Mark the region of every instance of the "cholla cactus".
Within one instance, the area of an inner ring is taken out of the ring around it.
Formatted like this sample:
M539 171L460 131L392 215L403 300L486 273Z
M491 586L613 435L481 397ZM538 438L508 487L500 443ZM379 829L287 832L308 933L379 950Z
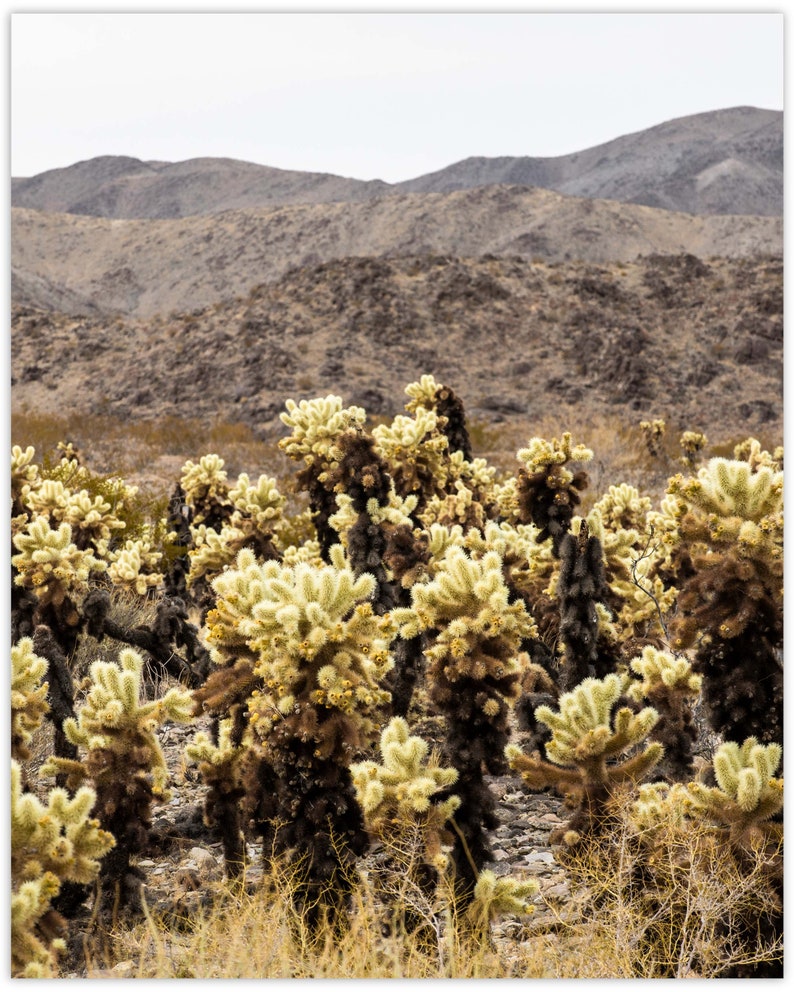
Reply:
M657 740L664 746L665 752L661 770L674 780L681 781L692 776L693 764L693 747L697 734L693 719L692 704L700 694L702 677L693 673L689 661L647 645L640 656L631 661L630 668L643 680L632 684L626 695L638 703L645 699L660 713L660 720L652 732L652 739Z
M201 776L208 789L204 809L204 818L207 826L219 828L223 845L226 875L230 878L238 877L244 869L246 852L241 812L241 801L245 795L243 780L243 767L247 753L247 745L235 741L235 729L231 718L220 722L217 743L213 743L207 734L200 732L186 748L187 760L198 763Z
M704 676L703 690L706 714L713 729L727 739L740 740L756 735L763 743L782 740L782 672L783 474L761 464L755 471L748 462L714 458L694 478L686 479L679 475L670 480L668 491L678 499L678 532L681 543L688 548L691 559L689 577L683 581L678 600L679 614L672 625L672 645L677 651L698 643L693 668Z
M11 759L11 969L13 977L54 977L57 966L57 954L65 949L63 938L67 922L51 906L64 881L85 885L97 877L100 859L113 847L114 838L89 816L96 797L90 788L82 788L71 798L64 789L52 789L44 803L31 793L22 790L20 765Z
M497 877L491 870L485 870L480 873L475 887L473 900L466 912L467 921L474 926L477 935L486 935L491 921L502 915L528 915L535 911L530 900L541 888L535 879L517 879L510 876Z
M462 805L457 821L461 831L454 850L461 899L468 902L489 851L483 827L495 826L494 801L483 779L483 769L493 774L502 771L502 753L509 732L507 721L510 703L518 695L521 670L516 658L523 639L536 636L537 630L522 601L509 603L510 593L504 581L502 559L495 550L474 561L461 548L452 546L444 557L432 582L411 587L411 609L397 609L392 613L403 639L427 632L429 647L424 651L431 664L428 673L430 698L446 717L447 729L446 748L447 760L458 770Z
M47 673L48 665L47 660L34 654L32 638L24 638L11 648L11 757L18 761L26 761L30 756L29 743L49 709L47 701L48 684L42 681Z
M12 518L13 519L26 512L26 505L30 492L36 489L41 483L38 465L34 462L35 450L34 446L29 446L24 450L15 444L12 448L11 463L11 478Z
M354 406L343 408L341 397L329 395L322 399L302 400L298 405L291 398L286 401L287 412L280 415L282 422L292 429L292 435L279 441L279 446L289 457L316 465L320 473L326 472L338 464L339 455L335 446L336 439L344 432L355 426L362 427L366 419L366 413L362 408Z
M711 909L715 876L730 892L717 927L709 941L711 952L718 954L722 945L730 958L747 961L724 969L717 978L782 977L783 901L783 779L774 777L782 755L779 744L762 745L752 737L742 744L727 742L718 749L713 761L717 787L709 787L700 782L680 783L658 783L642 786L628 820L636 836L634 873L643 902L654 910L664 929L664 942L673 946L682 939L679 931L691 912L692 900L705 880L705 896Z
M772 822L783 809L783 779L774 777L782 758L782 748L777 744L762 745L753 736L741 743L727 742L721 745L714 756L713 763L717 787L711 788L699 782L690 783L687 788L688 798L687 808L727 830L730 844L735 848L750 849L754 840L779 842L782 838L782 824Z
M748 461L753 471L762 466L770 467L775 471L783 471L783 460L784 452L783 447L779 446L771 453L762 448L761 442L754 438L749 438L735 446L733 456L734 460Z
M655 741L638 750L660 717L650 706L635 714L628 706L615 708L629 685L629 677L612 673L601 680L587 678L572 691L561 695L556 712L546 705L535 709L535 719L551 728L552 737L545 745L546 761L536 753L527 756L514 746L509 746L506 752L510 766L521 774L528 787L535 790L550 786L576 804L570 822L553 832L550 839L553 844L562 843L570 848L603 834L611 824L609 801L626 783L640 782L659 762L663 753L663 746ZM634 752L631 756L620 758L627 752Z
M432 375L423 375L419 381L408 385L404 391L411 399L406 405L407 412L412 413L420 408L435 411L440 419L440 428L447 438L450 453L459 453L462 458L468 461L472 458L471 445L465 421L465 413L462 401L449 387L436 383Z
M413 418L401 415L396 416L390 425L380 425L374 428L372 433L379 453L387 463L397 491L401 496L415 495L418 501L416 513L421 514L427 501L435 495L445 495L448 474L449 449L447 437L442 431L438 415L434 411L418 407Z
M587 486L588 478L585 471L572 472L566 466L568 462L585 462L592 459L594 453L584 446L572 444L571 434L566 432L560 439L554 439L550 442L538 437L532 438L527 447L518 451L517 458L523 463L518 475L517 494L521 523L533 522L539 529L538 541L544 542L551 537L555 557L559 554L560 541L569 529L574 510L580 501L579 492Z
M56 531L51 528L46 517L40 516L32 520L27 527L12 539L19 552L10 559L18 574L14 580L16 585L32 589L38 597L42 609L50 605L56 608L63 607L68 597L72 604L87 592L89 576L106 570L106 563L96 558L90 550L80 550L72 541L72 531L69 523L61 523Z
M160 587L164 580L163 575L156 569L163 554L153 551L151 544L145 540L128 540L118 550L108 553L109 564L108 569L108 576L114 585L134 592L141 597Z
M367 414L362 408L354 406L343 409L341 397L329 395L322 399L303 400L297 405L291 398L286 401L287 412L280 415L284 424L292 429L291 435L279 441L279 447L292 459L304 462L304 467L297 475L297 485L308 492L314 525L325 562L329 561L330 549L338 539L328 520L336 510L334 486L336 482L329 475L338 468L344 452L339 447L339 439L347 432L362 428Z
M216 454L209 453L201 457L198 463L189 460L184 464L180 481L181 489L190 512L190 522L195 526L202 524L218 528L227 520L231 512L231 505L227 475L224 469L224 460Z
M429 745L420 737L410 735L407 721L395 716L382 732L380 740L381 764L369 760L350 766L353 782L369 833L389 848L396 859L407 858L402 870L415 870L417 857L437 874L444 874L448 865L448 851L453 841L446 824L460 805L459 797L449 794L449 789L457 781L458 773L454 768L441 768L433 756L428 760ZM423 846L419 852L411 849L415 836Z
M613 486L606 497L596 503L586 519L589 532L600 541L604 558L604 571L608 589L605 600L613 612L621 632L624 645L630 653L646 639L660 637L666 633L665 620L677 597L677 589L663 580L669 561L669 544L665 543L663 535L658 537L651 519L650 500L642 499L633 487L624 486L622 494ZM622 505L609 497L626 496L630 493L637 494L628 504Z
M653 458L658 458L662 451L662 444L664 436L666 432L666 422L662 419L658 419L651 421L641 421L639 426L649 455Z
M694 468L698 455L705 447L708 442L707 436L703 433L692 431L684 431L679 440L679 444L683 451L683 454L680 460L681 464L690 469Z
M266 839L263 850L285 856L305 874L295 897L310 926L316 925L324 910L339 921L354 873L354 859L367 845L360 812L354 798L348 766L375 737L379 711L389 698L380 685L392 662L388 650L393 628L388 619L376 616L368 600L375 588L374 576L365 573L356 578L346 564L341 546L331 548L331 564L318 568L301 562L291 568L275 562L257 563L251 551L240 551L236 567L216 578L217 608L208 615L209 637L217 660L239 657L238 665L249 666L250 694L245 705L254 752L246 783L253 819ZM213 676L199 695L209 692Z
M68 739L85 753L83 761L53 757L42 768L42 775L67 774L67 787L74 789L88 779L96 791L96 812L102 826L113 834L117 842L113 854L103 862L101 880L105 901L135 908L139 906L142 872L131 864L131 858L145 847L151 825L151 805L154 800L164 801L169 798L166 787L168 771L155 731L160 724L169 721L187 722L191 719L192 697L182 688L171 688L162 699L140 703L143 659L130 648L119 652L119 663L95 661L90 668L91 686L76 719L66 719L63 729Z

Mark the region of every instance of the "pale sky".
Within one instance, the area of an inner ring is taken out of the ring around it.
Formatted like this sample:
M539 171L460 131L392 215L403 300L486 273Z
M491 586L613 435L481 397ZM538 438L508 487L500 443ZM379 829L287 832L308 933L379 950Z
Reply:
M159 12L97 13L34 13L18 2L10 19L10 168L13 176L28 176L102 154L171 161L210 155L235 158L272 166L396 182L435 170L469 156L551 156L574 152L680 116L739 105L783 110L784 16L780 13L713 12L701 3L698 13L656 7L659 13L629 12L609 4L614 13L554 12L474 12L457 3L453 12L429 13L418 7L385 14L372 2L368 12L328 12L317 2L309 13L243 13Z

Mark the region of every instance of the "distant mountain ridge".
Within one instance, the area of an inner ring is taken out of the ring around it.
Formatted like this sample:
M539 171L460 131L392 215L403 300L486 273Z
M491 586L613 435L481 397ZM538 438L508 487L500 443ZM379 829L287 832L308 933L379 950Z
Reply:
M783 209L783 112L749 107L736 107L678 118L576 153L554 157L469 158L432 173L396 184L276 168L225 158L199 158L177 163L145 161L125 156L103 156L27 178L12 178L12 206L42 211L77 214L110 219L162 219L187 217L254 208L361 201L409 193L445 193L498 184L533 186L576 197L613 200L699 215L730 214L781 217Z

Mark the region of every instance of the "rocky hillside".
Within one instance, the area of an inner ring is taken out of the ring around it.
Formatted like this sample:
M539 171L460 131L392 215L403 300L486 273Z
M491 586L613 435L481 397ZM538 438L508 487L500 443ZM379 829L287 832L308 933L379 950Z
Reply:
M443 192L496 183L511 183L538 186L573 196L610 199L696 214L744 214L780 216L783 210L783 112L740 107L676 119L575 154L549 158L514 157L502 158L469 158L439 171L399 185L400 189L413 192Z
M776 258L701 260L692 255L647 257L630 263L534 262L518 256L473 258L423 255L387 258L349 258L299 268L233 302L195 307L191 313L147 319L76 317L15 305L12 328L13 407L56 412L64 408L130 419L150 419L166 415L249 423L264 437L283 432L278 416L286 400L336 393L376 415L402 412L404 385L428 372L458 391L470 415L484 421L532 420L576 409L586 417L601 413L635 425L644 416L663 416L672 427L704 429L713 440L782 430L782 259Z
M629 262L642 255L690 253L699 257L724 256L733 258L782 252L782 217L698 216L609 201L578 198L530 187L496 185L443 193L409 193L350 203L303 204L166 220L111 220L17 208L12 210L12 300L18 304L85 314L102 312L139 318L230 302L258 285L280 279L289 269L348 257L440 254L470 258L489 253L555 262L576 259L598 264Z
M515 184L539 187L578 197L603 198L696 214L742 214L781 216L783 205L783 113L750 107L738 107L679 118L576 153L550 158L528 157L470 158L432 173L395 184L273 168L224 158L200 158L177 163L144 161L124 156L103 156L28 178L12 179L12 206L109 218L175 218L231 210L285 205L353 201L404 193L445 193L484 185Z
M295 203L317 203L360 200L390 193L390 184L377 181L367 182L330 175L278 169L225 158L199 158L177 163L147 162L125 156L102 156L61 169L51 170L33 177L12 179L12 205L53 212L64 212L106 218L175 218L239 209Z

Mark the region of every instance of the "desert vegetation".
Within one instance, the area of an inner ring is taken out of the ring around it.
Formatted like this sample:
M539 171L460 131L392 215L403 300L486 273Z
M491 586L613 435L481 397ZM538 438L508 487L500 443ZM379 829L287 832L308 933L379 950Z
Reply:
M559 418L519 427L470 421L454 388L426 374L406 387L404 410L389 420L332 394L284 400L279 441L220 423L158 433L156 423L126 431L107 422L21 416L14 422L11 461L12 531L11 757L12 973L20 977L536 977L540 978L781 977L783 965L783 451L775 438L738 435L713 445L698 427L680 433L657 418L618 428L604 416L559 428ZM497 779L529 806L539 797L555 797L560 813L547 846L567 895L552 900L515 858L508 871L496 871ZM154 876L168 855L198 841L221 851L221 875ZM170 455L156 483L144 470L146 451ZM181 796L180 822L164 814L174 792Z

